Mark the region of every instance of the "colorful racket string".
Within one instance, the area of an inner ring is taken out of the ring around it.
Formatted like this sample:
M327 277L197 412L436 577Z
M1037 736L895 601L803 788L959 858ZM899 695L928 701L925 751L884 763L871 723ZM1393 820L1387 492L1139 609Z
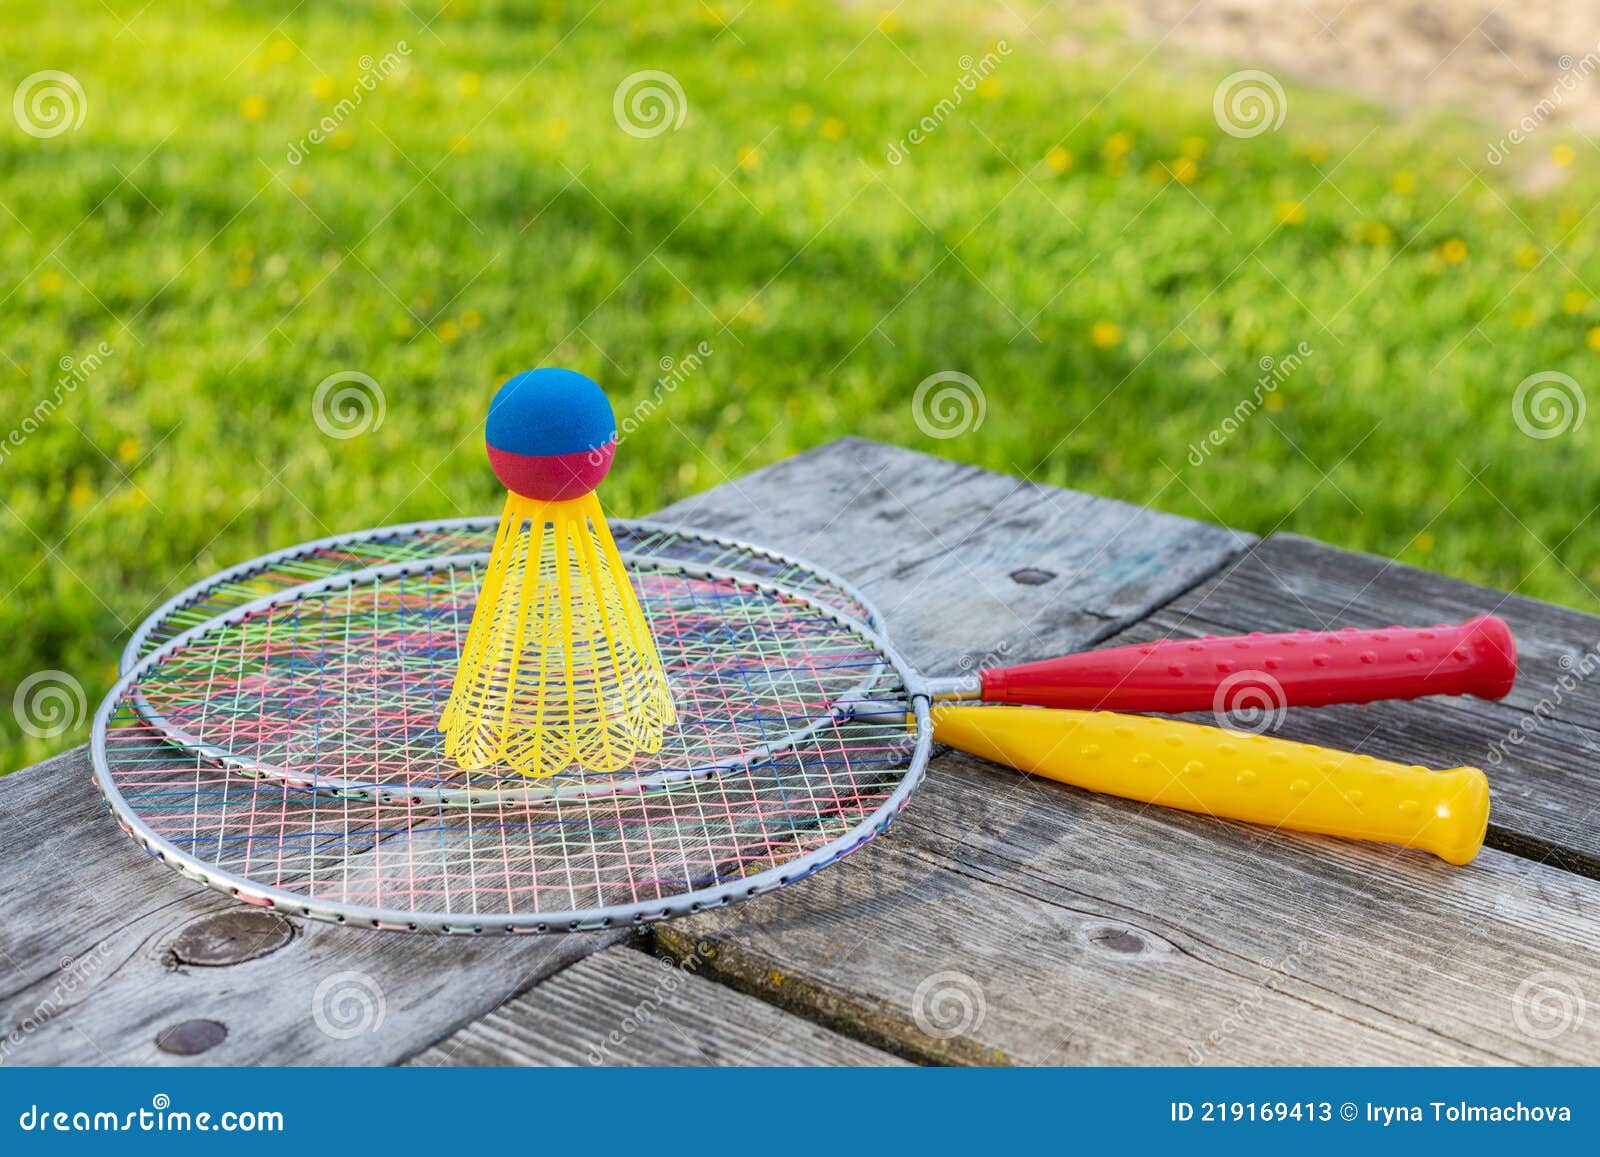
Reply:
M904 802L921 774L932 742L926 726L909 732L903 719L853 719L840 703L908 697L907 673L868 628L808 598L749 578L659 560L635 563L634 579L672 680L681 717L644 773L615 779L604 793L561 791L506 773L479 778L454 766L435 727L475 605L484 560L414 563L338 575L243 606L174 638L135 665L100 708L92 742L98 782L123 826L154 854L215 888L312 918L438 931L550 931L649 920L753 895L804 875L869 839Z

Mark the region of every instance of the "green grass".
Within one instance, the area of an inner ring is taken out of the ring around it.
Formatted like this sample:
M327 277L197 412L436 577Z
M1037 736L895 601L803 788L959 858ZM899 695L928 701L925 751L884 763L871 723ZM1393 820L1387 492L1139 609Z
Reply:
M1098 25L1066 29L1047 14L1026 32L998 5L904 6L897 20L821 4L752 5L725 31L699 2L657 5L453 4L428 31L401 3L308 3L279 27L279 5L152 5L124 32L103 8L12 0L0 56L4 92L42 68L72 72L88 96L82 127L45 140L0 121L0 386L6 434L57 388L60 359L114 350L35 432L0 458L0 546L7 564L0 610L0 770L82 741L88 725L38 740L11 718L12 691L34 671L61 668L83 682L92 708L131 626L177 587L245 556L345 528L496 509L497 488L482 459L479 427L490 390L512 370L566 363L602 380L623 416L654 391L661 358L715 351L628 439L605 495L613 511L636 514L839 435L858 434L1254 530L1292 530L1586 609L1600 580L1600 542L1581 529L1597 501L1595 424L1536 441L1512 421L1512 390L1531 373L1555 369L1591 383L1600 363L1595 157L1584 145L1551 193L1520 195L1517 174L1558 143L1550 129L1497 170L1482 164L1489 128L1408 118L1290 84L1283 128L1248 140L1221 133L1211 113L1216 80L1250 61L1178 66ZM688 97L684 125L649 140L625 135L612 116L617 82L646 67L672 72ZM312 420L313 388L335 370L359 370L382 383L383 425L348 441L326 437ZM982 427L943 441L912 420L916 384L945 369L975 377L987 400ZM1188 451L1253 392L1261 357L1283 358L1304 342L1314 351L1272 398L1197 467ZM411 54L302 164L284 157L362 73L404 39ZM1013 51L899 166L884 155L1002 37Z

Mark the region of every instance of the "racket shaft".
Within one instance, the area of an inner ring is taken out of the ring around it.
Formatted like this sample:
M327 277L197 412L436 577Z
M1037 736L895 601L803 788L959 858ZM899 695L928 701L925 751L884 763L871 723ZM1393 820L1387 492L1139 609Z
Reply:
M1480 848L1487 824L1489 793L1483 771L1469 767L1435 771L1278 739L1185 723L1109 713L1005 707L938 706L933 712L935 740L941 743L1017 769L1093 791L1229 819L1427 850L1456 865L1470 862Z
M1515 642L1507 625L1496 616L1481 616L1458 625L1419 629L1350 630L1174 640L1105 649L982 672L983 699L992 702L1064 708L1175 713L1255 707L1319 706L1452 693L1498 700L1511 689L1516 669Z

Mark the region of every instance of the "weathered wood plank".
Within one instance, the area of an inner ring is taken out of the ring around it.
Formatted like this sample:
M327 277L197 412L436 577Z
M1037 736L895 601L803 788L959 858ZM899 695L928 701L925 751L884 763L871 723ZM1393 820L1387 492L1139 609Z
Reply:
M657 928L658 942L674 953L711 943L719 977L871 1044L931 1061L1048 1064L1592 1063L1600 1053L1600 1025L1577 1011L1600 994L1600 883L1491 850L1463 870L1416 853L1258 829L1155 809L1029 778L953 753L935 761L929 782L887 834L832 869L761 900Z
M911 662L928 674L953 672L986 657L1064 652L1101 640L1210 575L1255 540L1235 531L1074 491L1053 488L853 437L828 444L678 503L656 516L750 539L814 562L856 583L893 625L893 640ZM958 637L939 630L954 620L962 625Z
M1506 618L1518 639L1519 677L1511 694L1499 703L1451 697L1290 712L1277 732L1287 737L1433 765L1477 764L1488 772L1492 788L1490 844L1594 876L1600 871L1600 660L1600 617L1469 584L1369 555L1341 551L1305 538L1279 535L1253 549L1231 567L1118 637L1117 642L1257 630L1327 629L1347 626L1428 625L1492 612Z
M140 852L113 822L94 790L84 748L0 779L0 852L9 912L0 929L0 959L7 975L0 985L0 1063L27 1064L382 1064L402 1059L617 936L522 939L435 938L364 931L283 917L248 907L186 880ZM175 1052L157 1041L193 1021L222 1028L179 1030L178 1038L210 1044L201 1053Z
M422 1065L705 1065L709 1066L900 1065L903 1061L699 976L704 956L693 948L682 961L662 958L620 945L589 957L481 1018L407 1063Z
M435 940L290 921L288 936L281 927L193 927L240 907L140 855L104 812L81 751L0 780L0 876L7 880L8 918L0 930L0 960L7 969L0 1009L0 1041L13 1039L1 1059L17 1062L392 1063L410 1056L608 941L591 935L552 940ZM740 479L668 512L812 555L865 585L901 621L929 628L906 634L916 659L948 671L959 660L950 643L964 641L980 652L1082 646L1128 622L1222 566L1246 542L1228 531L1067 492L1050 490L910 452L846 440ZM359 1020L365 992L381 993L385 1016L352 1036L318 1027L312 1004L322 984ZM1056 577L1040 587L1013 581L1009 575L1025 566L1054 570ZM233 951L239 962L207 965L208 953ZM941 636L931 629L953 619L967 630Z

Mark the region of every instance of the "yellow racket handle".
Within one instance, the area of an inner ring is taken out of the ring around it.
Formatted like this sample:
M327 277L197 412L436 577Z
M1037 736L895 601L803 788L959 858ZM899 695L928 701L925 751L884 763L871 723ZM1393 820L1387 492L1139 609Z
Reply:
M934 739L941 743L1014 768L1093 791L1209 815L1301 831L1383 842L1427 850L1453 864L1469 863L1480 849L1487 825L1490 792L1483 771L1472 767L1435 771L1299 743L1175 721L1112 713L1022 707L937 705L933 709Z

